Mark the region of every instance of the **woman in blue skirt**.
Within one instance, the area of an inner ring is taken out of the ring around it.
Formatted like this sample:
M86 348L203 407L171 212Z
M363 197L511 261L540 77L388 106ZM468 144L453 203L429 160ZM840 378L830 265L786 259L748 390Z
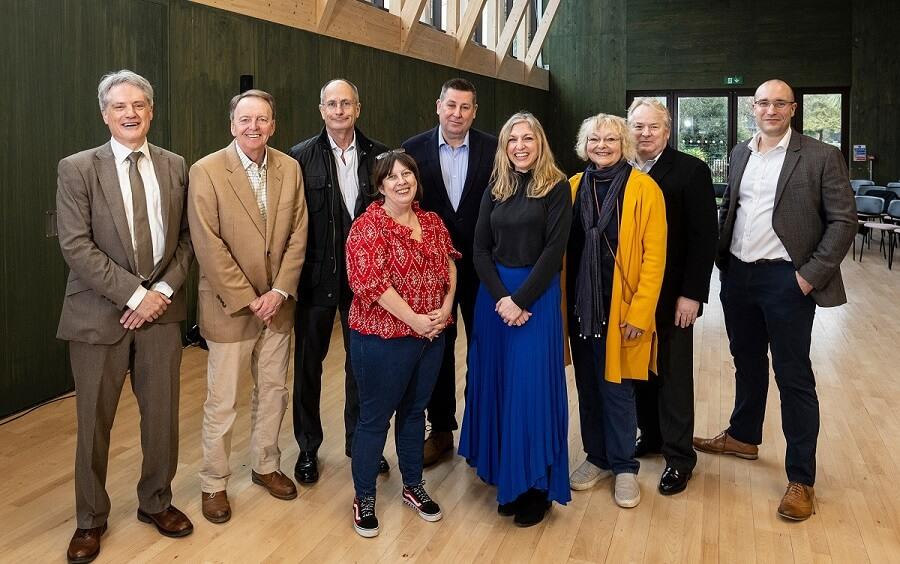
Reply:
M531 113L515 113L501 128L490 185L482 200L475 234L473 259L481 284L476 301L473 337L469 348L467 396L459 450L484 482L497 486L498 511L505 516L515 516L516 525L531 526L541 522L552 501L564 504L569 501L567 434L568 413L564 365L559 276L572 218L571 201L565 176L555 163L542 126Z

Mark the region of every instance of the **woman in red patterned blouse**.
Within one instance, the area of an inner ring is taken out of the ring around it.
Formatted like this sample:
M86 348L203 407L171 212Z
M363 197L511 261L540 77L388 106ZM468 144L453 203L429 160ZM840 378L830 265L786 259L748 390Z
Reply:
M453 247L448 231L435 213L422 211L418 205L421 192L415 160L399 149L376 156L372 182L381 196L353 224L346 245L348 280L354 295L349 314L351 362L359 391L360 412L352 448L352 472L355 490L354 509L354 529L364 537L375 537L379 531L375 509L376 477L391 418L396 411L396 448L403 480L402 500L427 521L437 521L442 517L441 510L424 489L422 473L425 420L424 411L437 378L444 347L443 329L452 321L450 314L456 285L456 269L453 260L461 256Z

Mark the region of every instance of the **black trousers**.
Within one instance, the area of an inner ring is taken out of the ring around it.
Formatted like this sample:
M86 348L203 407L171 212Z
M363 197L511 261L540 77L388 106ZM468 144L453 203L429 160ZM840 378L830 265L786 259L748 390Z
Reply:
M445 346L439 374L427 408L427 417L433 432L447 432L459 429L456 417L456 369L455 344L458 333L459 316L460 312L466 328L467 350L471 339L474 319L474 310L479 281L470 261L458 261L457 288L453 310L455 323L445 328Z
M785 467L788 479L812 486L815 481L816 462L815 458L819 425L819 409L814 377L809 356L815 304L812 298L803 294L797 282L793 265L787 262L755 264L744 263L732 257L727 271L723 276L720 296L728 335L736 370L735 402L728 433L737 440L757 445L761 443L769 379L769 365L767 353L771 349L773 367L781 401L782 427L786 441Z
M329 349L335 316L339 311L345 352L345 403L344 407L345 453L350 456L353 435L359 416L359 405L357 384L353 374L349 349L349 328L348 324L349 304L338 307L312 305L301 302L297 306L295 324L295 350L293 398L293 429L300 451L317 451L323 440L323 432L320 409L323 363Z
M659 445L667 465L684 472L692 471L696 464L697 456L692 446L692 439L694 427L693 374L693 326L683 328L674 326L674 313L665 326L658 322L658 347L657 362L659 374L650 373L648 382L635 381L638 424L643 439L650 445Z

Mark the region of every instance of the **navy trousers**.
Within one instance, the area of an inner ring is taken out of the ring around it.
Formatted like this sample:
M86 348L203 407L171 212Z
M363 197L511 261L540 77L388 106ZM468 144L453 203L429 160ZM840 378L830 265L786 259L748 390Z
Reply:
M731 256L728 270L723 274L720 294L730 346L736 369L735 403L728 432L736 440L757 445L761 443L769 379L769 348L781 402L782 426L787 445L785 467L788 480L812 486L815 481L815 457L819 425L819 409L814 377L809 356L815 307L812 297L803 294L797 282L794 266L788 262L744 263Z

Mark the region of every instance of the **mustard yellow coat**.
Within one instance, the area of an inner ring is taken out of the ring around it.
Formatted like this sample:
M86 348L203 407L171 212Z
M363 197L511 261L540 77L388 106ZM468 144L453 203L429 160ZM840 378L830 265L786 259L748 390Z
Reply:
M657 372L657 342L655 311L662 284L665 267L667 230L664 198L661 190L649 175L633 169L627 180L622 207L606 344L606 380L618 383L623 379L648 380L648 369ZM645 331L639 338L628 341L623 340L620 326L624 322ZM569 179L573 202L582 177L580 172ZM572 221L581 221L578 216Z

